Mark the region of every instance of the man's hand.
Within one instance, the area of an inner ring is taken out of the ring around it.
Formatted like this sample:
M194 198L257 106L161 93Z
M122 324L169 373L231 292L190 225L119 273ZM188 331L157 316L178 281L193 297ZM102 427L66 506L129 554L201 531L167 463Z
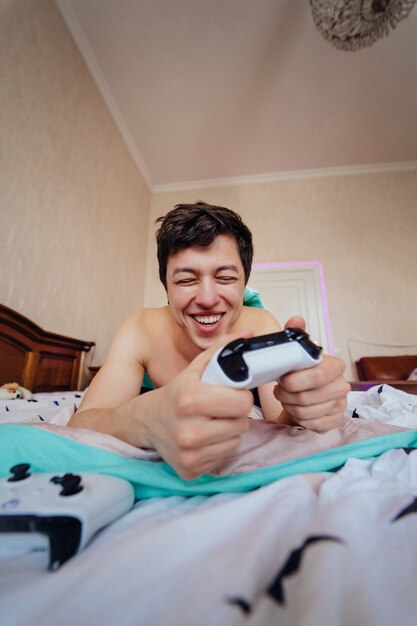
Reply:
M195 358L189 366L164 387L151 393L159 395L159 404L157 412L146 423L146 439L149 447L156 449L164 460L172 466L182 478L192 479L215 468L224 458L238 447L241 435L249 426L248 414L253 402L252 394L246 390L238 390L201 382L200 379L211 357L219 346L216 345ZM238 337L231 336L223 340L221 345Z
M343 376L345 365L341 359L333 356L323 355L322 363L312 368L290 373L282 377L279 384L274 390L274 395L281 403L290 421L317 432L324 432L340 425L347 405L347 395L351 386L344 380ZM305 329L305 322L303 318L298 316L290 319L285 326Z

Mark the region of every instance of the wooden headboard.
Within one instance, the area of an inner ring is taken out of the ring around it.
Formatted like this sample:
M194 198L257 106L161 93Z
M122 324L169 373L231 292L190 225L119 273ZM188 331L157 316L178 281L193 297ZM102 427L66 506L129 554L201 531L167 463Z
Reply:
M33 392L42 392L76 390L81 389L84 361L86 355L95 344L90 342L80 340L45 331L33 322L22 315L5 306L0 304L0 384L16 382Z

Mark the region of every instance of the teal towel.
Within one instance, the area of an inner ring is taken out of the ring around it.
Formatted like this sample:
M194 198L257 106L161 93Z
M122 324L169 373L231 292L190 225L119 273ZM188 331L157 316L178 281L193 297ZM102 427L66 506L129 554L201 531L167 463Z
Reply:
M134 486L136 499L176 495L188 496L250 491L291 475L306 473L338 470L350 458L368 458L378 456L391 448L417 448L417 430L408 430L380 436L354 443L349 444L245 473L220 477L209 475L204 475L194 480L187 481L179 477L167 463L128 459L111 452L74 441L30 425L15 425L5 424L0 426L0 476L8 476L12 466L19 463L30 463L32 471L60 473L72 472L108 474L126 479Z
M251 288L246 287L244 293L244 298L243 303L245 306L249 306L261 308L265 308L262 302L259 292Z

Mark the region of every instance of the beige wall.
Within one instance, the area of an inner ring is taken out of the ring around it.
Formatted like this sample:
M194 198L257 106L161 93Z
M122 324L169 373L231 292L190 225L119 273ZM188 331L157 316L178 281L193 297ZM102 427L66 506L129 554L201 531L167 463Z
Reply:
M115 330L125 316L143 302L150 193L126 147L104 102L53 0L0 0L0 99L1 123L0 171L2 227L0 231L0 302L19 311L46 329L97 342L94 363L101 363Z
M151 194L130 155L68 31L53 0L0 0L0 73L2 80L0 95L1 127L0 170L2 226L0 233L0 301L26 315L46 329L98 342L94 362L101 364L115 329L128 313L143 304L151 306L165 303L165 296L157 276L153 221L176 203L200 199L228 206L240 212L255 235L256 261L320 260L324 267L334 341L342 356L349 362L348 340L355 339L378 343L417 344L417 282L415 278L417 229L417 172L305 179Z
M187 202L199 199L227 206L238 211L253 232L255 244L255 262L319 260L323 263L335 346L348 364L347 375L352 376L348 346L349 339L380 343L417 344L417 289L416 270L417 248L417 172L398 173L316 178L210 189L198 189L153 194L145 296L145 305L163 304L165 300L163 289L158 281L157 266L155 261L154 220L179 202ZM369 348L359 346L365 353Z

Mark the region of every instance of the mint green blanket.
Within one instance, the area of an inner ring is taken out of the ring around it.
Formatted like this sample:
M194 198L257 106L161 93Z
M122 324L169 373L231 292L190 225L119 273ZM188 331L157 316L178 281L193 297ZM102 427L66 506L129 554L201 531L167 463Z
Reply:
M129 459L110 452L71 440L27 424L21 425L2 424L0 428L0 477L8 476L12 465L25 462L30 463L33 471L58 473L75 472L108 474L126 479L134 486L136 498L140 499L160 496L181 495L185 496L200 495L208 495L225 492L246 492L271 483L276 480L295 474L338 470L349 458L364 458L375 457L392 448L417 448L417 430L408 430L380 436L366 440L341 446L300 458L245 473L219 477L210 475L204 475L194 480L188 481L180 478L167 463Z

